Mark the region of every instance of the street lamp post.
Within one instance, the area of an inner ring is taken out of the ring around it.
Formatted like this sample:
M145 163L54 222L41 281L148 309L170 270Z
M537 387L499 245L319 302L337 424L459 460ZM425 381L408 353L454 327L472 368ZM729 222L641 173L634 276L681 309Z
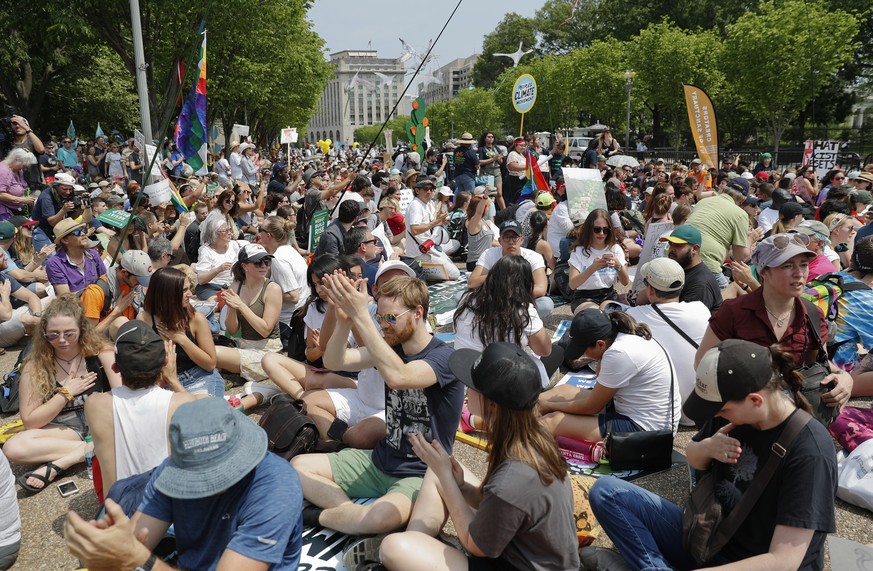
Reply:
M626 91L627 93L627 105L626 124L627 128L626 141L626 153L630 148L630 134L631 130L630 123L631 101L631 95L635 73L634 71L628 70L624 73Z

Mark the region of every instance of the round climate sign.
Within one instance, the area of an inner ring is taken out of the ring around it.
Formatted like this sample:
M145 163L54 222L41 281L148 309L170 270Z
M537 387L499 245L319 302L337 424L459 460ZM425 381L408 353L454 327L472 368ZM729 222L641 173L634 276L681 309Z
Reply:
M529 74L524 74L517 79L512 90L512 102L515 109L518 113L526 113L531 110L536 100L537 94L537 87L535 79Z

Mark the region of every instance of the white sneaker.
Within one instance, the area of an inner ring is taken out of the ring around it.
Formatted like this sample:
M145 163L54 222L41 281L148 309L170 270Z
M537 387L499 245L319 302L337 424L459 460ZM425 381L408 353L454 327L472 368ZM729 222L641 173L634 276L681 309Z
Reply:
M274 386L263 383L250 381L245 383L244 388L245 395L252 395L256 393L261 394L265 403L269 401L274 396L283 392Z
M589 546L580 550L579 555L580 555L581 569L588 571L631 571L631 569L617 551L613 549Z

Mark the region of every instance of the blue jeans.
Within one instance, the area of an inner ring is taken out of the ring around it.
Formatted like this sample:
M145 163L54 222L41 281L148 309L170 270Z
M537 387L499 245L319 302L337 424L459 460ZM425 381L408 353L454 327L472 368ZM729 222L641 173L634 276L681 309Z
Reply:
M211 396L223 397L225 392L225 386L223 377L219 374L218 370L207 371L197 366L178 374L178 378L183 387L189 392L193 394L208 394Z
M537 312L541 319L544 319L552 314L554 310L554 303L552 299L548 296L544 296L535 299L535 304Z
M454 200L457 200L457 196L461 191L465 191L473 193L475 189L475 178L467 174L459 174L461 175L456 175L455 180L456 187L455 190Z
M593 513L630 568L649 571L679 569L694 569L700 567L683 548L682 529L682 508L652 493L618 478L610 476L599 478L589 491L589 498ZM726 562L717 556L718 564Z

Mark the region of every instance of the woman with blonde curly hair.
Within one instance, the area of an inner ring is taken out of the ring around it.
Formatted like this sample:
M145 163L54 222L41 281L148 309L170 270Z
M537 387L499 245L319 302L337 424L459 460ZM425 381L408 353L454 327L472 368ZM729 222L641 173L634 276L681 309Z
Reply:
M93 392L103 392L121 384L120 376L114 369L115 362L113 348L106 339L98 334L84 314L80 299L72 294L63 294L50 303L41 316L38 333L33 337L30 351L24 361L20 382L20 414L25 430L13 436L4 446L4 453L11 462L19 464L42 464L38 468L23 475L18 480L23 489L30 493L36 493L46 488L72 466L83 461L86 449L85 437L88 433L84 412L84 402Z

